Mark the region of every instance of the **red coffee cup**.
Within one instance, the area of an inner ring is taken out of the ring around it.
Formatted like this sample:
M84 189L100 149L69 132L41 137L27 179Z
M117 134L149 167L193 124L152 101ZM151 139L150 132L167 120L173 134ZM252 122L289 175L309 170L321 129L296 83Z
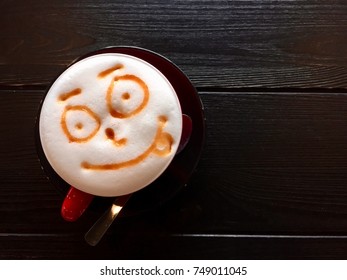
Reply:
M196 166L201 154L204 138L204 119L201 101L195 89L189 80L177 66L162 56L150 51L144 49L133 47L110 47L90 53L81 57L72 63L69 67L75 63L87 57L100 54L115 53L130 55L146 61L158 69L168 80L174 88L180 103L182 112L182 133L178 150L174 158L162 175L149 185L142 190L137 191L134 196L132 205L127 212L131 214L137 213L147 209L149 204L155 205L160 204L171 197L188 182L188 180ZM85 192L70 186L57 174L47 160L43 151L39 137L37 137L37 144L39 157L44 170L50 179L65 196L61 211L63 218L68 221L75 221L87 209L90 204L100 205L102 201L107 203L107 199L96 197L94 200L94 195Z

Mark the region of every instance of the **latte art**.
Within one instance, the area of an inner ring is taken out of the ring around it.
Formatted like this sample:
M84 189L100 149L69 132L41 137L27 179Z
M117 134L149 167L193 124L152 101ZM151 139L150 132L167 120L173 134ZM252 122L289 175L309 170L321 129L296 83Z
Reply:
M68 183L81 190L95 195L106 196L118 196L134 192L148 185L161 175L173 159L180 141L182 126L182 115L179 102L174 89L168 81L156 68L144 61L135 57L121 54L110 53L92 56L84 59L70 66L54 83L49 90L43 103L39 125L41 142L45 154L53 169Z

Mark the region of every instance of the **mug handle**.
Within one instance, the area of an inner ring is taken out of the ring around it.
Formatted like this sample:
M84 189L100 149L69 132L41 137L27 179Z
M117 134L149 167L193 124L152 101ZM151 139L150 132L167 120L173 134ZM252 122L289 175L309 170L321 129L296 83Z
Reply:
M76 221L84 212L88 207L92 201L94 197L94 195L87 193L75 188L75 187L71 186L63 202L61 209L61 216L62 216L64 220L71 222Z
M61 209L61 215L64 220L71 222L76 221L84 212L88 207L92 201L94 197L94 195L84 192L75 188L75 187L71 186L63 202ZM190 117L186 114L182 114L182 133L179 145L176 154L179 154L185 147L189 141L192 131L192 121Z

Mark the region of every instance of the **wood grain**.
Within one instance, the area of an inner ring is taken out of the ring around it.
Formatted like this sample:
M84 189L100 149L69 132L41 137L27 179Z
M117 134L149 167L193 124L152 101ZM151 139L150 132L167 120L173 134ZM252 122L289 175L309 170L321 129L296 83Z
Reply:
M112 45L131 45L147 48L166 56L178 65L192 80L196 87L217 89L250 87L263 88L347 88L347 56L345 31L347 23L347 3L333 0L333 4L320 1L257 1L253 0L241 1L155 1L94 1L90 0L74 1L36 1L32 3L21 0L16 2L3 0L0 5L2 12L0 20L0 82L3 86L46 85L75 58L90 51Z
M347 259L347 51L346 47L347 3L342 1L288 0L248 0L227 1L200 0L150 1L61 0L43 1L5 0L0 3L0 173L0 259L320 259ZM174 198L140 215L120 217L97 247L90 247L83 241L83 235L100 215L97 209L90 209L75 223L67 223L60 218L61 195L47 179L41 168L36 152L35 139L35 125L38 109L46 88L67 65L82 54L111 45L128 45L146 48L166 56L183 70L197 88L205 108L206 124L206 142L200 162L188 185Z
M51 259L56 260L64 259L71 260L169 260L239 260L275 260L280 259L291 260L316 259L333 260L346 258L347 244L346 238L330 238L290 237L270 238L266 236L259 236L255 237L249 236L178 236L153 234L152 236L140 236L132 233L128 235L120 234L105 237L95 248L84 243L83 236L70 234L48 235L0 236L2 239L6 238L6 242L1 244L0 259L41 260Z
M159 209L153 209L152 215L136 217L122 222L130 227L114 228L110 232L150 232L154 228L160 232L168 232L172 234L246 234L279 235L283 234L302 235L345 235L347 231L347 160L347 150L345 146L347 139L347 94L261 93L222 93L200 92L205 109L207 124L206 145L199 166L187 188L177 197ZM0 234L55 234L80 233L86 231L97 217L97 213L90 212L77 223L67 224L58 216L62 198L46 179L37 158L34 137L34 128L38 107L44 92L38 91L1 91L0 110L0 152L2 159L0 163Z

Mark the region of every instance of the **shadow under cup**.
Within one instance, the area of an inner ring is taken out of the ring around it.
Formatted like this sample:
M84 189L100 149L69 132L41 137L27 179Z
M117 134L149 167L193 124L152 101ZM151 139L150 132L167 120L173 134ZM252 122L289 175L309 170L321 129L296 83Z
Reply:
M151 51L145 49L134 47L109 47L107 48L95 51L82 56L73 62L70 66L78 61L90 56L106 53L116 53L130 55L137 57L151 64L159 70L169 81L173 87L177 95L181 105L182 113L188 115L192 122L192 131L189 141L183 150L175 156L170 164L167 168L156 180L146 187L134 193L128 203L122 214L124 216L133 216L152 209L161 205L178 193L188 182L198 163L203 148L205 133L205 127L202 103L195 88L187 77L179 68L166 58ZM70 187L53 169L49 163L45 155L40 141L39 130L39 118L43 102L42 100L38 113L35 130L36 148L42 168L50 181L57 189L62 196L65 197ZM114 199L111 197L102 197L96 196L92 202L88 209L100 212L108 208Z

